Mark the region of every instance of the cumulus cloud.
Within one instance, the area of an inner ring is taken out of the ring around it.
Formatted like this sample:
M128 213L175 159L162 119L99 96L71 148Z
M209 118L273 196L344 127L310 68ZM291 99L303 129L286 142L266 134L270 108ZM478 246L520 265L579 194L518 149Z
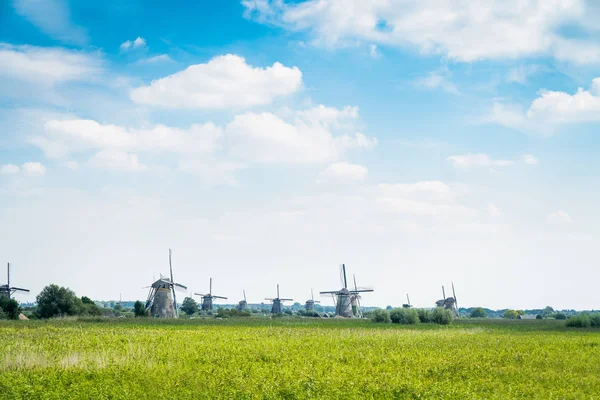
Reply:
M569 224L573 222L573 220L569 214L565 211L561 209L562 210L558 210L551 213L547 216L546 221L553 224Z
M361 165L353 164L346 162L338 162L329 165L320 175L321 179L326 180L330 180L344 182L348 182L361 181L365 180L368 174L368 169Z
M460 93L455 84L451 80L451 72L446 68L430 72L427 76L420 78L415 81L415 85L418 87L422 87L430 90L439 89L452 94L459 95Z
M517 105L505 104L495 101L487 120L501 125L519 130L547 134L553 133L563 125L577 123L600 122L600 78L594 78L589 90L579 88L573 95L566 92L545 90L540 91L540 95L532 102L526 111Z
M537 158L531 154L524 154L522 158L524 163L530 165L537 165L539 162Z
M401 0L379 1L351 0L311 0L304 2L287 2L280 0L244 0L245 17L263 23L271 24L293 31L308 32L314 39L314 44L331 47L343 46L360 41L391 46L415 48L426 54L442 54L451 59L464 62L491 59L513 59L521 57L546 56L581 64L600 61L599 46L591 39L574 39L563 34L560 28L571 23L579 25L584 32L592 32L594 23L581 23L594 21L594 17L584 0L553 0L524 2L519 0L493 0L483 3L458 0Z
M148 167L140 163L136 154L132 154L120 151L108 150L97 152L88 162L89 165L96 168L128 172L140 172L146 170Z
M7 164L0 166L0 175L13 175L19 173L20 169L17 165L11 164Z
M195 124L186 129L157 125L145 128L131 129L116 125L108 124L102 124L94 120L72 119L54 119L44 123L44 135L32 138L31 142L41 148L47 156L54 158L62 157L70 153L91 150L114 150L122 152L136 151L147 152L202 153L212 152L215 148L217 139L222 135L222 129L211 123Z
M354 107L347 107L340 109L322 106L318 106L307 110L296 112L290 120L285 120L271 113L256 113L250 112L238 115L225 128L226 135L232 144L231 152L232 156L248 161L267 163L322 163L336 161L345 153L352 149L371 148L377 144L377 140L355 131L354 121L358 118L358 110Z
M299 90L302 85L302 72L296 67L287 67L277 62L271 66L263 68L248 65L245 59L236 55L230 54L214 58L205 64L191 65L186 69L169 76L153 81L148 86L144 86L131 90L130 97L135 103L171 109L213 109L242 108L269 104L277 97L291 94Z
M483 167L504 167L509 166L514 164L514 161L510 160L498 160L492 159L489 155L481 153L474 154L470 153L463 155L457 155L448 157L447 159L453 166L462 168Z
M146 40L138 36L135 40L131 41L130 39L126 41L120 45L120 50L123 52L130 50L133 50L146 47Z
M101 72L102 60L97 54L91 54L59 48L47 48L24 45L18 46L0 43L0 77L15 78L20 80L49 85L67 81L83 81Z
M23 164L21 168L24 174L28 176L43 176L46 174L46 170L47 170L45 166L38 162L27 162Z

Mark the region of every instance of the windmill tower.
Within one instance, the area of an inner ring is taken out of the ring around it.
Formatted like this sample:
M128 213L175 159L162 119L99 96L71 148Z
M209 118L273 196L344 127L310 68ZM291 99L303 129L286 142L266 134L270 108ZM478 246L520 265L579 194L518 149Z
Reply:
M146 310L150 309L150 313L153 317L168 318L178 318L178 313L175 290L187 290L186 286L174 282L171 260L171 249L169 249L169 257L170 279L162 276L161 274L159 279L146 288L150 288L146 303Z
M450 310L454 315L455 317L459 317L457 302L454 286L452 281L452 287L453 297L446 297L444 285L442 288L443 298L437 301L436 302L436 307L438 307Z
M7 263L7 283L4 285L0 285L0 296L5 296L9 298L10 299L12 295L16 292L30 293L29 289L27 289L16 287L11 286L10 281L10 267L11 267L10 263Z
M322 294L331 294L334 300L336 307L336 316L347 317L347 318L354 317L360 317L362 314L360 308L360 293L375 291L372 289L363 288L359 289L356 284L356 279L354 279L355 287L351 290L348 289L345 264L342 264L341 273L342 271L341 278L343 286L340 290L319 292Z
M244 311L248 306L248 304L246 298L245 290L243 290L243 300L240 301L237 307L238 310L240 311Z
M270 300L272 303L271 313L274 314L281 314L282 312L282 303L285 301L293 301L293 299L281 298L280 297L279 284L277 284L277 297L275 298L267 298L264 300Z
M212 278L210 278L209 290L208 294L203 294L195 293L195 295L203 297L202 298L202 303L201 307L202 311L212 311L213 307L213 300L216 299L227 299L227 297L217 296L212 294Z
M307 300L305 304L305 309L308 311L314 311L315 309L315 303L320 303L320 301L315 301L314 298L313 290L311 287L311 299Z

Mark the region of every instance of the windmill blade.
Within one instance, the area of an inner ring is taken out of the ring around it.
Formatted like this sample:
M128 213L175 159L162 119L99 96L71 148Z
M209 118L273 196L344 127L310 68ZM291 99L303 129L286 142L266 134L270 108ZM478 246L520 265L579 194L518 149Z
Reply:
M443 297L444 301L446 297L445 293L445 289L443 285L442 286Z
M245 289L243 292L244 298L244 300L247 304Z
M355 289L357 291L358 289L357 285L356 278L355 274L353 274L353 277Z
M453 295L455 302L455 306L458 312L458 307L457 300L456 296L453 281L452 284L452 289Z
M209 295L197 293L194 293L194 295L204 297L209 297Z
M218 299L227 299L227 297L212 295L213 298Z
M293 301L293 299L283 298L278 299L281 301Z
M178 287L186 290L188 289L187 286L177 283L174 283L172 284Z
M178 318L178 313L176 296L175 287L173 284L171 287L173 298L173 306L175 317ZM171 283L175 283L174 282L172 267L172 260L171 262L172 256L172 252L170 248L169 251L169 259L170 275L170 279Z
M212 294L212 278L213 277L209 278L209 294Z
M314 297L313 290L311 287L311 298L314 303Z
M28 289L21 288L15 287L10 288L14 291L19 291L28 293L31 291Z
M318 292L322 295L329 294L337 294L341 292L337 290L335 291L326 291Z
M407 297L408 305L410 306L411 305L410 300L408 293L407 292Z
M346 269L345 264L342 264L343 278L343 282L344 288L347 288L347 284Z
M374 289L361 289L357 290L353 290L349 292L351 293L355 293L353 294L361 293L370 292L374 292Z
M320 301L317 301L313 300L314 303L320 303Z
M265 298L265 300L272 301L276 300L273 298Z

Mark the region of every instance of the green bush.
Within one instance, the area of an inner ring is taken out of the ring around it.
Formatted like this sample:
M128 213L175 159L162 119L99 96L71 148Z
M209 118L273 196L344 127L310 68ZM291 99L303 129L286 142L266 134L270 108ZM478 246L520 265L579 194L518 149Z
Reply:
M417 311L413 309L405 308L397 308L389 311L390 318L392 323L405 324L415 324L419 322L419 316Z
M247 311L242 311L235 309L228 309L220 308L217 312L216 317L224 318L233 317L250 317L251 313Z
M554 316L554 318L557 320L566 320L567 318L566 314L558 312L558 314L557 312Z
M422 323L429 323L431 319L431 314L430 310L426 309L419 309L417 310L419 321Z
M509 319L518 319L519 314L517 311L513 310L507 310L503 313L502 318Z
M543 317L541 314L537 314L536 316L536 320L540 320L544 318Z
M486 318L487 316L487 312L481 307L477 307L472 310L470 314L470 318Z
M587 328L591 326L591 323L590 318L588 314L582 314L574 316L566 320L566 326L568 327Z
M595 314L591 314L589 317L591 326L594 327L600 327L600 314L596 313Z
M371 321L377 323L388 323L391 321L390 317L390 313L386 310L381 309L377 309L372 312Z
M0 319L10 319L17 320L21 311L19 303L14 299L10 299L5 296L0 296L0 312L2 312L2 315L0 315Z
M438 307L431 311L430 317L430 321L437 324L446 325L450 324L453 320L453 315L450 310Z

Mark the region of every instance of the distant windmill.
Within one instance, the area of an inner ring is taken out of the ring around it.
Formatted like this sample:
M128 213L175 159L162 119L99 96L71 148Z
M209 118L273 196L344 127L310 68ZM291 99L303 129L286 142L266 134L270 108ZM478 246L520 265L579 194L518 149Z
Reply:
M13 294L17 292L29 293L30 291L27 289L16 287L11 286L10 281L10 263L8 263L7 266L7 284L3 285L0 285L0 296L5 296L9 298L10 299Z
M443 298L437 301L436 302L436 306L442 308L450 310L457 318L459 316L456 296L454 286L452 281L452 287L453 297L446 297L444 285L442 288Z
M203 297L202 298L202 303L201 307L202 311L212 311L213 307L213 299L227 299L227 297L212 295L212 278L210 278L210 281L209 290L208 294L203 294L195 293L195 295Z
M244 311L248 306L248 304L246 298L245 290L243 290L243 300L240 301L237 308L240 311Z
M359 289L356 285L356 280L354 280L355 286L353 290L348 290L345 264L342 264L342 271L341 277L343 286L340 290L334 291L328 291L320 292L320 294L331 294L336 305L336 316L347 317L359 317L362 315L360 307L360 293L369 292L373 292L373 289L363 288Z
M320 301L315 301L314 298L313 290L311 287L311 299L307 300L305 304L305 309L308 311L314 311L315 309L315 303L320 303Z
M412 307L408 293L407 294L407 303L405 304L403 304L403 308L410 308Z
M275 298L267 298L264 300L270 300L272 303L271 313L274 314L281 314L282 312L282 303L285 301L293 301L293 299L281 298L280 297L279 284L277 284L277 297Z
M178 317L178 313L175 290L187 290L186 286L174 282L171 260L171 249L169 249L169 257L170 279L162 276L151 285L145 288L150 288L145 308L150 310L151 315L155 317L168 318Z

